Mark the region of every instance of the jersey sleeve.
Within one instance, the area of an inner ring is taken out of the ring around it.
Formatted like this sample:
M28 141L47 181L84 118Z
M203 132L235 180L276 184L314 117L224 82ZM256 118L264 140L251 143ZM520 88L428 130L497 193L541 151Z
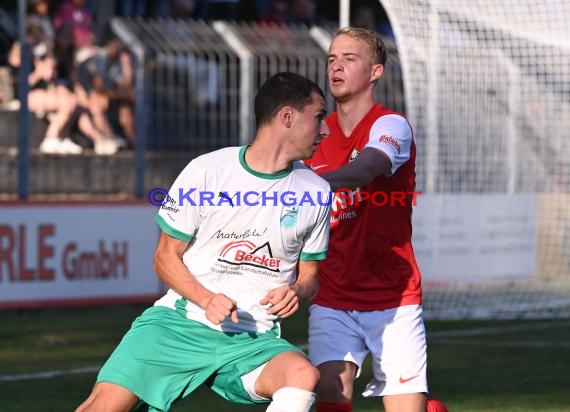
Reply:
M394 174L402 164L409 160L410 156L410 151L412 139L412 131L410 125L404 117L396 114L389 114L381 117L375 121L370 130L369 140L365 147L369 147L380 150L390 158L392 166L390 174Z
M174 238L187 242L191 242L200 225L200 214L201 210L199 195L202 189L201 180L203 180L202 174L194 162L190 162L176 179L172 186L168 192L168 196L160 207L155 219L161 230Z
M308 261L311 260L324 260L327 254L329 235L329 229L331 206L329 205L320 205L315 224L310 232L306 236L300 255L300 260Z

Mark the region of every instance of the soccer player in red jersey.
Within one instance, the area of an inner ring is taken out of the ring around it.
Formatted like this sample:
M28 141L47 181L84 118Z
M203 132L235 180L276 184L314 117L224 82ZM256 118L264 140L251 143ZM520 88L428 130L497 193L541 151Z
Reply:
M310 308L309 337L309 356L322 374L317 389L317 412L352 411L353 382L359 375L364 359L371 353L374 376L362 395L382 397L386 412L425 412L428 388L426 374L426 342L422 311L422 295L420 274L411 243L412 232L411 217L415 186L415 164L416 150L410 125L402 115L383 107L374 101L373 90L383 73L386 57L386 48L378 34L361 28L345 28L338 31L330 46L328 54L328 78L331 92L337 103L336 111L326 119L330 134L307 164L329 182L334 192L328 257L320 266L319 291Z

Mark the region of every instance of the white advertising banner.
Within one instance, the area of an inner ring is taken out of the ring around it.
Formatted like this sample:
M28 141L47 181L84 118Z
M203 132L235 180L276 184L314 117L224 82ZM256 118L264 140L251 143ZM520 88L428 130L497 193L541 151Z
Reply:
M159 234L158 226L154 222L155 208L148 204L136 203L63 204L59 203L8 203L0 205L0 308L41 306L67 304L146 300L159 296L163 289L161 283L153 270L153 257Z
M537 196L532 194L509 195L495 194L460 194L456 195L417 195L417 205L413 210L413 244L424 283L477 283L501 279L529 277L537 273L538 259L538 226Z

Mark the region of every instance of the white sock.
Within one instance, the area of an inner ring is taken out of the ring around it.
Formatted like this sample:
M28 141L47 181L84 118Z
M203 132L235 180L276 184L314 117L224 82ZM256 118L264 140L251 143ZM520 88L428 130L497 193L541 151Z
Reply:
M315 400L315 393L295 387L284 387L273 393L272 401L266 410L266 412L309 412L311 407Z

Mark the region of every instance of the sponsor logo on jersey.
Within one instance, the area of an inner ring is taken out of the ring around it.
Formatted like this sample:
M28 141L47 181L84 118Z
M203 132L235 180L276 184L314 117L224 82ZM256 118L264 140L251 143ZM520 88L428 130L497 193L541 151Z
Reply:
M388 144L392 146L396 149L397 153L400 153L400 144L396 139L391 136L385 135L381 135L378 140L380 141L378 142L383 142Z
M356 218L358 214L356 208L361 203L362 199L360 188L353 190L343 189L335 192L332 204L330 229L332 230L337 227L340 221L352 219Z
M244 239L250 237L260 237L266 234L268 228L266 227L262 231L255 228L246 229L240 232L236 232L234 231L230 232L226 232L221 229L217 230L212 237L227 239Z
M273 257L269 241L259 246L248 240L240 240L226 244L223 248L217 261L219 261L233 265L245 265L265 269L274 272L280 272L279 268L281 260Z
M179 212L179 208L177 206L177 202L175 198L168 195L165 199L160 208L169 212L177 213Z

